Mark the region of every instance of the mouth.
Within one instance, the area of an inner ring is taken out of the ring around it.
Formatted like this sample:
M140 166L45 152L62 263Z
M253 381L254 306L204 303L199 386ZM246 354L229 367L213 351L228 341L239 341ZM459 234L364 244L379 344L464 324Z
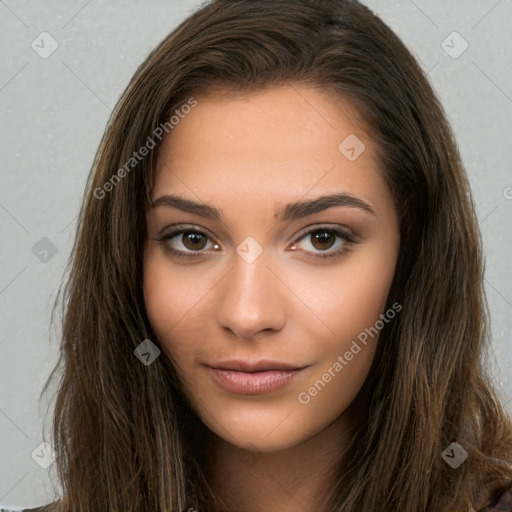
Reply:
M292 381L304 370L310 365L302 366L291 365L287 363L272 361L260 361L254 362L237 360L233 360L206 365L209 373L215 382L224 389L233 393L245 395L254 395L273 392L282 388Z
M284 362L268 360L260 360L256 361L237 359L231 359L233 360L220 361L205 365L211 368L232 371L239 371L249 373L271 371L290 371L302 369L306 367L306 365L294 365Z

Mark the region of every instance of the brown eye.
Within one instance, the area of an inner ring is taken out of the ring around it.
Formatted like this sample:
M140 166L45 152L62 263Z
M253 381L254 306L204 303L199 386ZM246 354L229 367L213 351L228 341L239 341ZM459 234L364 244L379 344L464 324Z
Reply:
M325 230L321 230L310 233L311 238L311 242L314 248L320 250L326 250L330 248L334 245L336 237L331 231Z
M208 239L205 236L197 232L191 231L189 232L183 232L182 237L182 242L184 246L188 249L193 250L200 250L204 248Z
M329 258L342 257L346 252L350 250L353 245L358 243L356 235L344 229L323 227L316 227L316 229L311 229L302 235L300 239L292 245L292 250L296 251L301 248L303 252L311 256L319 258Z
M208 233L198 229L191 229L190 226L175 225L171 228L166 230L155 238L156 241L161 243L166 251L174 257L187 258L200 257L206 255L209 250L214 251L220 251L220 246L212 241L213 237Z

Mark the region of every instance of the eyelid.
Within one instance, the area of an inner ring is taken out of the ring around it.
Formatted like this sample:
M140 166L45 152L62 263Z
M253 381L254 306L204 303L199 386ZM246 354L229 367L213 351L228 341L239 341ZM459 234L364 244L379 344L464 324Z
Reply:
M215 236L211 231L206 228L191 224L179 223L168 226L161 231L158 235L158 237L166 237L169 235L176 235L182 232L194 231L202 234L206 235L213 240L217 240Z

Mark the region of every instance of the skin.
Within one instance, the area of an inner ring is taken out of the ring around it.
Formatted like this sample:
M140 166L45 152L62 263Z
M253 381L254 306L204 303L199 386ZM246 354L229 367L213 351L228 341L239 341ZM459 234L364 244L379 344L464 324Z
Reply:
M247 511L316 511L329 486L329 470L337 466L361 406L355 400L368 374L378 337L374 336L308 404L299 403L298 394L307 390L346 352L364 329L374 325L384 311L395 268L399 245L399 224L392 197L382 175L371 138L355 124L350 105L312 86L293 84L239 95L220 90L197 98L198 103L164 140L159 154L152 200L171 193L218 208L223 216L217 221L162 204L147 212L148 237L144 257L144 293L147 312L160 346L173 363L191 405L211 433L208 473L213 490L235 509ZM258 395L243 395L225 391L211 378L204 363L231 358L277 360L308 367L282 389ZM375 215L357 207L335 206L299 219L280 221L277 214L287 204L337 192L351 195L369 204ZM190 240L179 234L164 241L156 240L164 229L176 223L186 223L188 229L208 230L214 236ZM355 134L367 148L352 162L337 147L349 134ZM244 260L235 250L250 235L264 250L251 264ZM347 229L356 236L357 243L347 242L324 229ZM165 247L190 253L203 251L198 258L176 258ZM333 252L344 245L350 250L337 257L320 259L318 253ZM328 237L316 241L309 229Z

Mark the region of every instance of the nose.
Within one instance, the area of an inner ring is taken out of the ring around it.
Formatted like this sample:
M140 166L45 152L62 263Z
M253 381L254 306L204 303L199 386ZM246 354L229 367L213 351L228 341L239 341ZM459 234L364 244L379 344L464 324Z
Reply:
M223 281L223 285L219 290L217 315L220 326L230 331L239 338L250 339L257 337L261 332L264 337L271 332L282 329L286 321L286 299L283 285L268 267L268 263L262 255L252 263L248 263L237 255L233 267Z

